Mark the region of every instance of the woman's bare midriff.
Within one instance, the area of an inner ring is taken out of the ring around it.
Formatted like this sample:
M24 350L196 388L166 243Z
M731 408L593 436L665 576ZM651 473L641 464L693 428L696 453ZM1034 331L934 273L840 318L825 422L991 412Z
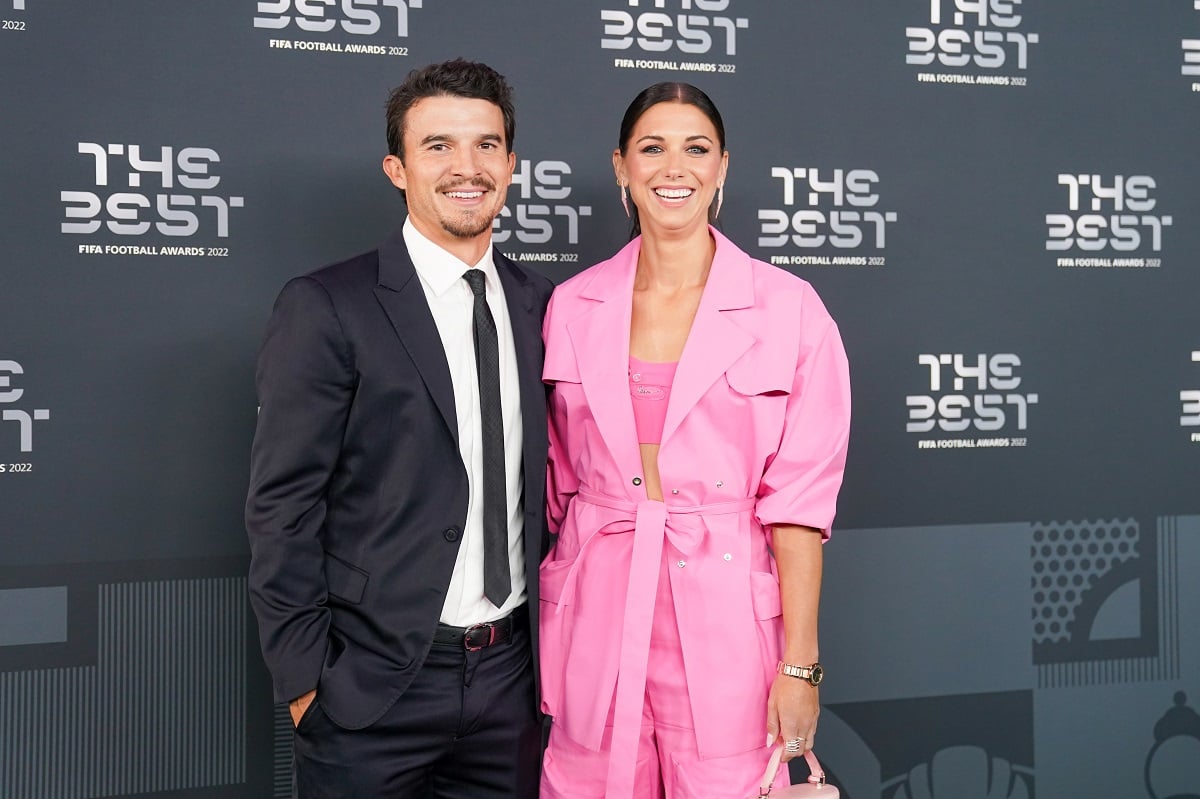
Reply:
M648 499L662 501L663 495L660 477L657 464L657 456L660 448L660 444L649 444L643 443L639 445L641 454L646 495Z

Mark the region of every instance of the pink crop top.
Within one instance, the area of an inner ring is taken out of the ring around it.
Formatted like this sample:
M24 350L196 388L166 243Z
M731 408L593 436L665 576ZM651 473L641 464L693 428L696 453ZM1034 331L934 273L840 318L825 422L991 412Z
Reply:
M677 362L646 362L630 356L629 361L629 383L637 435L639 444L661 444L669 395L677 367Z

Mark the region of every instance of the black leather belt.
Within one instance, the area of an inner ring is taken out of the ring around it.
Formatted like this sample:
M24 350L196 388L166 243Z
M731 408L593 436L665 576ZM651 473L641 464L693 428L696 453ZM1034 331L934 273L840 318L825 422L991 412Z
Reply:
M477 651L495 645L507 643L511 640L514 632L527 626L527 615L523 608L508 616L492 622L481 623L467 627L457 627L439 623L433 639L435 644L461 646L467 651Z

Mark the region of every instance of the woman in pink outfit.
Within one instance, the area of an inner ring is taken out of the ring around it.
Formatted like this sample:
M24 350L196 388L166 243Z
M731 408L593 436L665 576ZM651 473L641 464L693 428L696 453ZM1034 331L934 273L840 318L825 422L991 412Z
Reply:
M838 329L810 285L789 273L751 258L708 224L719 208L729 161L720 114L705 94L689 84L663 83L642 91L626 112L612 163L637 236L620 252L557 287L546 316L544 381L551 387L549 517L558 542L541 568L541 660L544 709L554 720L542 779L542 797L627 799L755 796L774 745L785 746L788 759L812 747L819 710L817 617L823 542L828 536L844 468L850 411L848 368Z

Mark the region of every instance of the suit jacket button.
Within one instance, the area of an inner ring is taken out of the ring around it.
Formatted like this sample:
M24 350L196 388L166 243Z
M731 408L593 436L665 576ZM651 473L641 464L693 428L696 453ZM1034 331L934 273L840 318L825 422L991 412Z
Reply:
M640 486L643 482L641 478L639 477L634 477L631 482L635 486Z
M461 534L458 528L454 527L451 527L446 529L443 533L444 538L449 542L454 542L459 540Z

